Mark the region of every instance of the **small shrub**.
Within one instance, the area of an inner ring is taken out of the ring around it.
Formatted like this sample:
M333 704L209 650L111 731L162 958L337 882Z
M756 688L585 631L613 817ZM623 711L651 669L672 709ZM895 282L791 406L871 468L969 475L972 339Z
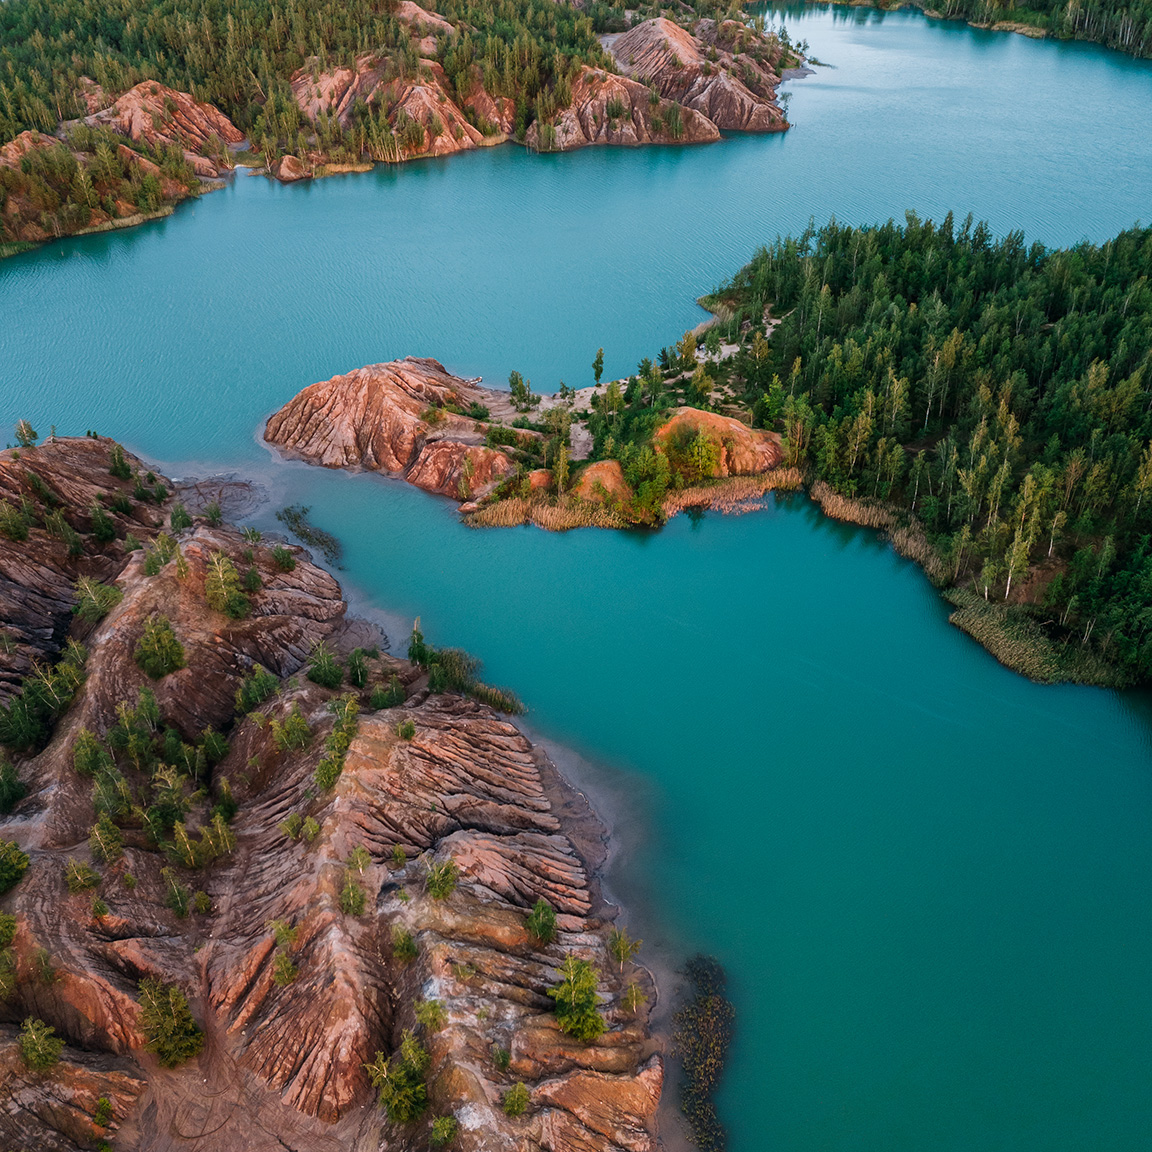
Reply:
M14 942L18 925L17 916L7 913L0 913L0 950L9 948Z
M364 1066L379 1094L379 1101L389 1119L399 1123L410 1123L420 1118L427 1109L428 1097L425 1076L430 1060L429 1054L410 1030L404 1030L399 1053L388 1060L379 1051L374 1061Z
M173 506L170 516L170 527L175 532L179 532L192 526L193 522L192 518L183 503L177 502Z
M430 1137L430 1142L433 1148L442 1148L451 1143L458 1131L458 1123L454 1116L439 1116L433 1122Z
M303 748L311 736L311 730L300 711L298 703L294 703L290 712L282 724L276 720L270 721L274 744L278 750L283 751Z
M356 647L349 656L347 672L349 682L359 689L363 689L368 684L369 671L367 666L366 657L363 649Z
M301 832L302 837L306 842L310 843L315 840L320 831L320 824L312 817L310 816L305 819Z
M293 982L298 977L298 969L286 952L278 951L275 956L273 963L273 974L274 982L279 986L283 987Z
M134 655L136 663L150 678L157 680L170 673L184 667L186 663L183 646L177 638L167 617L160 615L153 615L146 621L143 634L135 648Z
M223 521L223 515L221 507L218 501L212 500L205 508L203 514L211 527L219 527Z
M359 875L363 875L364 871L371 865L371 855L363 845L357 845L350 854L346 864L349 870L355 870Z
M297 562L295 557L291 551L286 547L282 546L276 546L272 551L272 555L273 561L277 569L282 572L290 572L295 569Z
M30 858L19 847L15 842L11 841L0 840L0 895L9 891L20 881L30 864Z
M608 945L609 951L619 965L622 974L624 965L640 952L642 940L632 940L629 936L626 929L613 928L609 934Z
M109 914L109 907L105 901L97 895L92 899L91 908L91 912L93 917L98 920L101 919Z
M93 856L103 864L113 864L123 856L123 839L120 831L106 812L101 812L91 829L88 843Z
M428 866L426 881L427 890L434 900L441 900L448 898L456 888L459 877L459 869L454 860L450 859L442 862L430 862Z
M391 856L393 868L399 870L406 866L407 860L407 856L402 845L398 843L393 846Z
M188 917L191 905L191 894L189 889L182 884L171 868L161 868L161 875L166 885L166 905L181 919Z
M27 1067L35 1071L43 1071L57 1064L65 1041L55 1034L55 1030L40 1019L28 1017L23 1023L19 1039L19 1047L22 1060Z
M434 999L418 1001L415 1007L415 1013L418 1023L431 1033L437 1032L447 1024L447 1013L442 1001Z
M204 1044L204 1034L196 1024L191 1014L186 997L176 985L166 984L154 979L143 979L139 986L140 1022L147 1040L148 1050L156 1053L162 1065L171 1068L199 1054Z
M93 505L91 510L92 534L96 541L101 544L108 544L116 538L115 521L98 505Z
M221 552L216 552L209 559L205 583L205 600L211 608L233 619L243 619L251 612L251 602L241 589L239 575L233 561Z
M123 590L113 585L106 585L86 577L77 580L75 587L77 595L77 601L74 611L78 618L88 623L95 623L104 618L123 598Z
M392 929L392 940L393 956L404 964L416 959L418 952L418 947L412 934L398 925L394 925Z
M279 829L287 839L295 840L299 838L303 822L303 818L299 812L293 812L283 821L279 824Z
M87 864L70 857L65 868L65 878L69 892L74 894L97 887L101 881L99 874Z
M129 552L144 548L141 542L133 533L127 532L123 541L124 551Z
M45 948L41 947L36 949L33 955L33 969L36 980L46 986L52 986L58 982L60 975L54 965L51 954Z
M326 688L333 689L338 688L342 683L344 674L342 665L336 659L332 651L321 641L313 648L307 673L308 679Z
M126 481L132 477L131 469L125 457L123 448L118 444L113 444L111 449L109 473L115 478Z
M508 1049L498 1045L493 1045L492 1052L493 1065L502 1073L506 1073L510 1067L511 1053Z
M400 722L397 726L397 732L401 740L410 741L415 737L416 731L415 723L411 719Z
M8 501L0 499L0 534L12 541L17 542L27 540L29 529L28 522L18 509Z
M263 581L259 571L256 567L251 567L246 572L243 578L243 586L246 592L257 592L263 587Z
M370 698L370 705L373 710L378 710L395 707L403 704L406 698L405 688L397 675L393 673L386 688L382 683L374 687Z
M514 1118L523 1115L527 1109L531 1099L529 1090L523 1082L519 1082L504 1094L502 1105L503 1110L506 1115Z
M634 981L629 983L622 998L623 1006L635 1016L647 1002L647 998L639 985Z
M541 944L546 945L552 943L557 936L556 913L548 901L541 897L536 902L531 912L526 919L525 926L531 936Z
M113 1110L110 1098L105 1096L98 1097L96 1108L93 1114L93 1123L100 1127L107 1127L113 1118Z
M194 893L192 898L191 907L193 912L198 915L207 915L211 913L213 906L210 896L205 892L201 890Z
M236 712L242 715L251 712L279 689L279 681L277 677L264 669L261 665L255 664L251 672L243 678L236 692Z
M344 914L358 917L364 914L366 906L366 893L364 889L354 878L349 871L345 876L345 880L339 896L339 907Z
M568 955L560 969L562 978L559 984L548 990L548 995L555 1001L557 1020L562 1031L584 1042L595 1041L605 1031L606 1025L597 1008L597 972L590 962Z

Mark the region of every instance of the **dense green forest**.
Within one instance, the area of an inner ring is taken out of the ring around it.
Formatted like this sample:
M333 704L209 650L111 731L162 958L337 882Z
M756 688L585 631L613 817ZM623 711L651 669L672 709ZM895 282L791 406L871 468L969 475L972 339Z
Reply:
M905 224L855 229L834 222L765 249L713 298L714 306L732 309L731 323L762 325L766 308L779 322L766 341L758 329L733 360L731 368L757 423L783 431L786 458L845 497L894 503L921 524L931 551L928 566L942 582L966 586L990 600L1025 602L1051 633L1072 637L1143 678L1152 670L1152 229L1130 230L1101 245L1081 244L1065 251L1026 245L1018 232L995 241L985 225L922 222L910 213Z
M1142 0L1124 3L1113 0L1070 0L1029 0L1020 6L1009 0L944 0L944 3L924 3L920 5L949 18L962 18L974 24L990 25L1002 22L1032 26L1056 37L1090 40L1141 57L1152 56L1152 3Z
M76 98L78 77L88 76L110 93L119 93L146 79L154 79L219 106L242 130L253 130L268 101L285 95L287 77L314 57L322 69L370 51L390 52L399 75L420 67L407 26L395 18L396 0L351 0L301 4L294 0L112 0L95 6L83 0L9 0L0 6L0 139L9 139L26 128L52 132L59 121L77 117L86 111ZM474 29L456 43L443 45L444 67L454 81L474 64L488 90L531 105L543 90L554 89L579 61L606 65L595 31L621 21L622 11L599 4L586 11L546 0L452 0L435 8L449 20Z

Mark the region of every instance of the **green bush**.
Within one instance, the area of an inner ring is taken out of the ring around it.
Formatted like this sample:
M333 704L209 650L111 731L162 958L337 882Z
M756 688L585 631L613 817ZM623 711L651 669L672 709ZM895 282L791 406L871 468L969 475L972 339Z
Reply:
M337 689L343 681L344 671L342 666L333 653L324 643L320 642L313 648L307 673L308 679L329 689Z
M18 1042L22 1060L27 1067L35 1071L43 1071L57 1064L64 1045L64 1040L55 1034L55 1030L40 1019L29 1017L24 1020Z
M373 689L370 699L370 705L373 710L378 710L395 707L403 704L406 698L405 688L397 675L393 673L386 688L383 684L376 685Z
M374 1061L364 1066L379 1094L379 1101L391 1121L407 1124L419 1119L427 1109L428 1097L425 1076L430 1060L429 1054L410 1030L404 1030L399 1053L389 1060L378 1052Z
M436 900L442 900L448 898L456 888L459 877L459 870L454 860L450 859L442 862L430 862L427 869L426 884L429 894Z
M362 648L357 647L351 653L348 660L348 676L349 682L359 689L363 689L367 685L369 674L365 653Z
M291 983L298 977L298 969L286 952L277 950L273 963L273 977L276 984L282 987Z
M0 534L12 541L17 542L27 540L29 529L28 521L19 509L5 499L0 499Z
M415 723L409 719L401 722L397 725L397 733L402 740L410 741L415 737L416 731Z
M95 623L104 618L123 598L123 590L113 585L107 585L83 576L76 583L77 602L74 611L78 618L89 623Z
M93 1123L100 1127L107 1127L113 1119L113 1110L110 1098L105 1096L98 1097L96 1109L93 1114Z
M556 918L556 913L548 901L541 897L536 902L531 912L526 919L525 926L530 935L541 944L546 945L552 943L556 938L557 933Z
M530 1103L530 1093L524 1082L519 1082L504 1094L502 1102L502 1107L505 1114L510 1117L518 1117L524 1114Z
M65 878L69 892L74 894L97 887L101 881L99 874L87 864L70 857L65 868Z
M111 543L116 537L115 523L109 515L98 504L94 504L91 510L92 534L96 541L101 544Z
M251 672L243 678L236 692L236 712L241 715L249 713L276 692L279 688L279 681L277 677L264 669L261 665L255 664Z
M590 962L568 955L560 969L562 981L546 993L555 1001L555 1009L559 1025L562 1031L584 1042L595 1041L605 1031L606 1025L597 1008L597 972Z
M418 947L412 934L398 925L392 925L392 940L393 956L404 964L416 959L418 953Z
M131 469L125 457L123 448L118 444L113 444L111 449L109 473L116 478L125 481L129 480L132 475Z
M0 840L0 895L9 891L20 881L30 864L30 858L19 847L15 842L11 841Z
M458 1123L454 1116L439 1116L433 1122L430 1137L430 1142L433 1148L442 1148L451 1143L458 1131Z
M15 939L18 923L16 916L8 913L0 913L0 950L5 949L11 946Z
M140 1023L146 1037L148 1050L156 1053L162 1066L172 1068L199 1054L204 1044L204 1035L193 1019L185 995L177 986L146 978L139 984Z
M150 678L157 680L170 673L186 666L183 646L177 638L167 617L160 615L153 615L146 621L143 634L135 648L134 655L136 663Z
M103 864L113 864L123 856L123 839L120 831L112 821L107 812L101 812L91 829L88 843L93 856Z
M272 719L270 726L276 748L281 751L304 748L311 735L311 730L307 722L301 714L298 703L294 703L290 712L282 724Z
M251 602L241 589L239 574L232 560L221 552L216 552L209 559L205 581L205 599L209 606L214 610L222 613L233 619L243 619L251 612Z
M366 906L366 893L364 889L355 879L351 872L346 872L343 886L339 895L339 907L344 914L358 917L364 913Z
M272 555L273 561L278 570L282 572L290 572L294 570L297 564L296 558L290 550L284 546L277 546L272 549Z
M317 820L310 816L305 818L301 833L302 838L309 843L315 840L320 831L320 826Z
M175 532L179 532L192 526L193 520L183 503L178 502L173 505L170 517L170 527Z
M418 1023L431 1033L437 1032L447 1024L447 1013L442 1001L434 999L419 1000L415 1006L415 1015Z

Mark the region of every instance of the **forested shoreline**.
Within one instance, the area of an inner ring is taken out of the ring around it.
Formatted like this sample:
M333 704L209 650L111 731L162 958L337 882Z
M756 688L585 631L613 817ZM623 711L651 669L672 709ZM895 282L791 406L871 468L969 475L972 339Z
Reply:
M930 0L876 0L875 6L886 9L897 8L910 3L934 17L946 19L961 19L976 27L1000 30L1018 30L1059 39L1095 42L1134 56L1146 58L1152 55L1152 3L1122 3L1111 0L1066 3L1055 0L1031 0L1023 5L994 3L987 0L944 0L943 4ZM858 0L830 0L834 3L860 6Z
M1104 243L1051 251L1014 233L994 240L985 224L922 221L909 212L906 223L858 229L835 222L767 247L708 301L730 320L759 328L734 357L731 370L756 423L782 431L785 459L841 499L894 507L923 539L911 549L940 585L969 590L984 601L1014 604L1053 638L1074 642L1142 680L1152 674L1152 401L1147 382L1152 360L1152 229L1131 229ZM773 318L770 340L762 336L765 315Z

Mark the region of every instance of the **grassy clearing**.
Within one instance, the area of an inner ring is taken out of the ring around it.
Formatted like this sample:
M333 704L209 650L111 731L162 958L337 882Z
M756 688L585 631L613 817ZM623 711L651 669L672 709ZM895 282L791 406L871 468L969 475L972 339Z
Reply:
M465 523L475 527L510 527L531 523L550 531L565 531L581 527L624 528L628 526L627 521L617 513L597 504L571 496L552 497L538 496L531 498L511 497L486 506L465 518Z

